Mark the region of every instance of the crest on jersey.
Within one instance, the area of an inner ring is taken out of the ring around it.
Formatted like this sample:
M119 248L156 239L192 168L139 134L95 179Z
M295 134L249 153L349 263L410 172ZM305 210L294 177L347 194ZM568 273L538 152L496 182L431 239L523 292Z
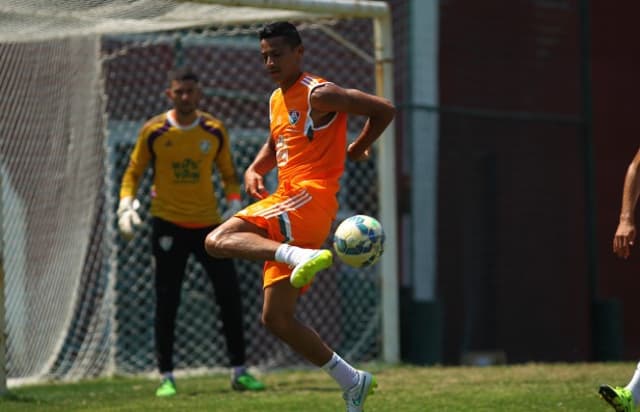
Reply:
M291 125L295 125L298 121L300 117L300 112L296 110L291 110L288 112L289 122Z
M173 242L173 238L169 236L161 236L158 241L160 246L163 251L167 252L171 249Z
M207 140L202 140L200 143L200 148L201 152L205 154L208 153L211 147L211 142Z

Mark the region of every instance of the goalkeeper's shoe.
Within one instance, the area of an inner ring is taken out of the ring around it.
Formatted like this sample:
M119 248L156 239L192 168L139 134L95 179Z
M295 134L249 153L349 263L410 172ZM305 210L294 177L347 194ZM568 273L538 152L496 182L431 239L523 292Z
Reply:
M333 256L330 250L324 249L316 251L309 255L309 257L295 266L290 276L290 282L293 287L300 288L305 286L311 283L318 272L331 266L333 262Z
M378 385L374 376L368 372L358 370L358 381L356 385L343 393L343 399L345 400L347 412L362 412L363 410L365 401L368 395L373 394L374 390Z
M161 383L161 385L157 388L156 392L156 396L161 397L167 397L176 395L177 392L175 382L172 378L164 378Z
M251 391L260 391L265 389L265 385L249 373L245 372L232 379L231 385L233 390L242 391L248 390Z
M613 407L616 412L632 412L637 411L631 391L622 387L614 387L604 384L600 386L600 387L598 392L603 399Z

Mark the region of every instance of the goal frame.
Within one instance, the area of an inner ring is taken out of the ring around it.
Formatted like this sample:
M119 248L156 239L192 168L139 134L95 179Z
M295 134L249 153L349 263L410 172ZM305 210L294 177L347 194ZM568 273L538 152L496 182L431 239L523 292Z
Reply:
M0 170L0 396L6 393L7 389L6 355L6 349L5 314L5 305L4 270L4 252L3 221L3 203L2 199L3 187L3 177Z
M319 17L352 18L366 18L372 20L375 70L375 94L393 101L393 60L391 14L389 4L382 1L354 0L197 0L185 1L177 0L181 3L199 3L203 5L216 5L232 7L247 7L278 11L289 11L296 14L296 20L311 21ZM381 325L382 361L389 363L398 363L400 359L398 283L398 236L397 217L395 133L393 123L383 133L376 145L378 159L378 185L380 219L383 223L386 237L385 253L381 258L379 265L381 277ZM4 282L2 246L3 235L2 212L0 207L0 396L7 391L6 359ZM200 25L221 23L212 16L211 20L205 17L196 22L173 22L167 23L177 27L196 27ZM261 23L265 19L255 20L239 17L226 20L224 24L238 24ZM0 190L0 206L2 198Z

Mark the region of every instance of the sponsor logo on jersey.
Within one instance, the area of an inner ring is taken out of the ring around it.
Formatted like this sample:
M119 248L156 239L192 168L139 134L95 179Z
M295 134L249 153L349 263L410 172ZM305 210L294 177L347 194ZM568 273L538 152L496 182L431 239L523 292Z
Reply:
M200 172L198 164L196 161L190 158L186 158L180 162L180 161L173 162L172 165L175 181L179 183L191 183L199 181L200 177Z

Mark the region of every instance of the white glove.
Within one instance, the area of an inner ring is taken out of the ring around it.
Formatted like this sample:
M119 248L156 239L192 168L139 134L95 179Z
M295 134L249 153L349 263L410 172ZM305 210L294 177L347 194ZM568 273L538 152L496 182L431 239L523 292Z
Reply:
M131 197L125 197L120 200L117 212L118 220L118 225L121 236L126 240L130 240L134 235L134 229L141 224L141 220L136 210L139 206L138 200Z
M226 220L233 216L234 215L242 209L242 204L240 200L235 199L230 201L229 200L227 209L225 212L222 216L222 220Z

